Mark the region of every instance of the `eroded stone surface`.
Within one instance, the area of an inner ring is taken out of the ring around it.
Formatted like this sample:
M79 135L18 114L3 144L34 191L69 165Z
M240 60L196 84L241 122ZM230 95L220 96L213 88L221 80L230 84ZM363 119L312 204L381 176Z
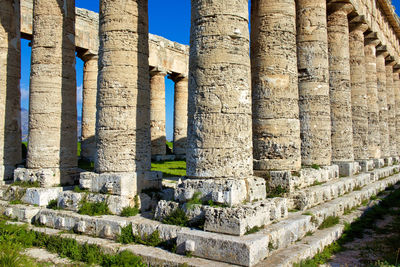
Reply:
M73 1L62 1L51 0L47 1L34 1L32 55L31 64L29 118L29 136L27 160L27 168L36 170L45 169L59 169L54 180L56 184L74 184L74 177L70 175L70 170L77 167L77 120L76 97L75 50L75 7Z
M1 8L0 13L1 20L0 23L0 119L0 163L1 167L0 172L0 180L11 180L15 166L21 162L21 137L20 92L21 62L20 19L20 0L2 0L0 3Z
M218 1L194 0L191 5L192 11L189 83L189 101L188 118L187 176L195 178L241 178L251 176L253 171L252 164L251 101L250 89L251 85L250 60L249 53L248 0L229 1L225 0Z
M298 97L298 86L296 40L296 9L294 0L270 2L258 1L252 1L252 24L251 52L252 76L253 134L253 142L254 170L299 170L301 166L301 148Z

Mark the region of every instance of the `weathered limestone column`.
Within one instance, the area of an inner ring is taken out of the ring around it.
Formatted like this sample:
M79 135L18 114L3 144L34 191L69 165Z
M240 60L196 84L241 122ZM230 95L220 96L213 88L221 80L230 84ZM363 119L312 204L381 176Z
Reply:
M391 156L389 144L389 137L388 114L387 96L386 81L386 72L385 59L387 55L387 52L378 52L377 57L377 81L379 112L379 127L380 133L381 157L383 158L387 158Z
M172 75L168 76L175 82L174 107L174 112L173 135L173 152L177 159L186 159L187 137L188 108L188 78L184 76L180 75Z
M95 165L95 171L101 174L98 178L101 183L106 183L107 179L114 179L116 187L108 190L114 194L119 194L133 197L142 187L142 183L146 172L150 170L151 164L150 119L149 65L148 60L149 51L148 44L148 29L147 0L100 0L100 25L99 34L100 38L99 63L96 134L97 154Z
M166 121L165 98L165 77L167 74L167 72L155 70L150 72L150 120L151 142L151 156L162 155L166 155Z
M389 139L389 145L390 157L394 157L398 156L396 141L396 135L399 133L396 133L396 121L395 98L394 88L393 71L393 67L396 63L389 55L386 59L386 89L387 97L388 117Z
M332 152L331 147L331 121L329 105L330 107L329 88L329 67L328 54L327 19L326 0L297 0L297 45L299 80L299 96L300 118L302 149L302 165L309 165L315 164L322 165L330 165Z
M29 138L27 160L27 169L40 170L50 170L47 176L42 183L43 187L60 184L70 184L74 182L75 169L77 165L77 120L76 97L75 50L75 0L48 0L44 1L34 0L33 5L33 34L31 68L29 127Z
M83 86L82 116L81 146L81 157L85 159L89 160L93 162L95 160L96 150L95 134L96 126L96 107L97 87L98 65L98 59L97 55L88 55L81 57L84 61Z
M372 159L379 160L381 157L380 134L379 125L379 107L378 100L377 77L376 52L376 47L380 42L376 39L367 39L366 40L364 49L366 65L365 71L366 71L367 98L368 112L368 150L369 158Z
M204 0L192 0L191 35L189 69L188 141L187 156L187 175L189 179L184 181L175 192L175 200L184 201L191 198L195 192L201 192L203 197L210 199L218 203L233 205L266 197L265 179L253 177L251 94L251 70L249 53L248 0L239 0L235 1L225 0L214 1Z
M301 147L299 113L298 98L299 98L298 89L297 59L296 42L296 9L295 0L273 1L252 0L251 42L252 85L253 115L253 144L254 170L260 171L277 170L299 170L301 166Z
M253 170L252 157L251 106L250 85L251 80L249 51L248 4L247 0L230 1L226 0L215 1L199 0L192 0L192 25L191 30L189 95L188 128L187 176L195 178L241 178L252 175Z
M330 92L331 114L332 136L332 162L339 164L341 174L349 175L353 174L355 170L350 170L348 164L354 161L353 142L352 114L351 101L350 70L349 37L349 27L347 15L351 12L353 8L351 4L334 3L329 5L328 16L328 36L329 58Z
M21 59L20 42L20 0L0 0L0 92L0 176L0 185L3 180L9 180L13 178L13 172L16 164L21 163L21 143L20 86Z
M394 85L395 105L396 116L395 120L396 124L396 146L399 150L400 148L400 134L398 134L400 131L400 79L399 75L400 71L400 68L395 68L394 71L393 75Z
M353 137L354 158L358 161L365 161L369 159L368 146L368 106L367 97L366 72L366 65L364 47L364 33L368 28L368 24L361 22L352 22L350 26L349 44L350 50L350 63L351 85L351 103L352 111Z

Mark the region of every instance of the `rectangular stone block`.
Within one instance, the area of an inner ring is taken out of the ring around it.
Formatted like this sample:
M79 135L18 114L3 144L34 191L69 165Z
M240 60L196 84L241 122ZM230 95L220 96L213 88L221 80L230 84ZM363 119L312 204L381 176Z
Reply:
M361 167L358 162L335 162L335 164L339 166L339 175L344 177L351 176L357 174L361 171Z
M61 194L64 188L60 187L54 187L52 188L27 188L24 196L22 199L23 202L34 205L43 206L47 206L51 200L57 200L60 193Z
M375 167L375 165L374 160L359 160L358 162L361 168L362 173L363 172L367 172L372 171Z
M269 199L253 203L230 208L216 207L206 207L204 230L212 232L241 236L254 227L262 227L271 224L274 220L278 221L286 217L287 213L286 199L282 198L275 199Z
M230 206L240 204L251 199L254 200L258 199L259 200L265 199L266 195L265 182L264 178L254 177L243 179L188 179L179 184L175 191L175 200L181 202L185 202L191 199L196 192L199 192L204 201L211 200L216 203L229 205Z
M39 182L41 187L48 187L59 186L60 184L60 170L58 169L34 169L18 168L14 170L14 182L18 181L29 182L34 182L38 181Z
M374 159L374 164L375 168L380 168L384 167L385 163L384 159Z

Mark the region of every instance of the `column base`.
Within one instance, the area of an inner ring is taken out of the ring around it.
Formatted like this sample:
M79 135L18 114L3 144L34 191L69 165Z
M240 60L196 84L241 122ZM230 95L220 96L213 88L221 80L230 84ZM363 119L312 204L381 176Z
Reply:
M335 164L339 166L339 175L343 177L351 176L357 174L361 171L361 167L359 164L359 162L333 162L333 164Z
M230 206L240 204L247 201L252 202L258 200L266 199L266 184L264 178L255 177L243 178L245 179L225 178L201 179L187 179L178 185L175 191L175 200L181 202L185 202L191 199L197 192L201 193L200 197L205 201L211 200L215 203L224 204Z
M81 188L89 190L90 192L99 193L104 193L123 196L132 197L139 194L140 190L152 188L161 189L162 187L162 172L147 171L145 172L136 172L114 173L104 173L100 174L92 172L85 172L81 173L79 183Z
M38 181L41 187L52 187L62 185L74 185L77 180L78 182L79 175L81 171L77 168L68 168L64 169L52 168L30 169L26 168L21 168L21 167L14 170L14 181L34 182Z
M385 163L384 159L373 159L375 168L380 168L384 167Z
M176 156L174 155L152 155L151 157L153 161L158 161L156 162L163 161L172 161L176 159Z
M372 171L375 167L375 165L374 160L357 160L357 163L358 161L360 168L361 166L361 171L364 172Z
M336 165L329 166L319 166L314 168L310 167L304 168L298 171L265 171L255 170L254 173L256 176L261 177L265 179L269 188L272 189L280 187L285 193L290 193L294 192L298 189L308 187L316 183L323 183L334 179L339 178L339 167Z
M384 165L387 166L392 166L393 164L393 158L391 157L388 157L384 158Z

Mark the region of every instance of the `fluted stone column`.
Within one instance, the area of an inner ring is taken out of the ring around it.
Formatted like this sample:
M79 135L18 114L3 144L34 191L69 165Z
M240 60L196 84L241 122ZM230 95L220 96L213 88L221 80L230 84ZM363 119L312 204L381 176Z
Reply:
M107 173L112 173L121 189L109 190L114 193L133 197L140 189L146 172L150 170L151 164L150 119L149 65L148 60L149 51L148 44L148 29L147 0L100 0L100 25L99 34L100 38L99 63L96 134L97 154L95 165L95 171L101 174L99 180L107 180Z
M387 96L386 81L386 72L385 59L387 55L387 52L380 52L377 56L377 84L378 94L379 116L380 143L381 149L381 157L386 158L390 157L389 137L388 114Z
M395 135L396 139L396 146L398 149L398 153L400 154L399 150L400 148L400 101L400 79L399 75L400 71L400 68L395 68L397 69L394 69L393 77L394 83L395 106L396 116L395 120L396 124L396 132L397 134Z
M59 184L70 184L74 182L75 169L77 165L77 120L76 97L75 50L74 36L75 32L75 0L34 0L33 5L33 34L31 68L29 119L29 138L27 160L27 168L35 170L46 169L52 172L41 184L47 186Z
M174 112L173 135L173 152L178 159L186 159L187 137L188 108L188 78L182 75L170 76L170 78L175 82L174 107Z
M396 132L396 121L395 98L394 88L393 71L393 67L396 63L395 60L387 59L391 57L390 56L386 58L386 89L387 97L388 117L389 139L389 156L394 157L398 155L397 149L396 138L397 133Z
M252 0L251 42L252 87L253 123L253 144L254 170L260 171L275 170L299 170L301 166L301 144L298 99L298 86L296 40L296 9L294 0L273 1Z
M349 42L349 26L347 16L353 8L351 4L335 4L329 5L328 20L328 36L329 58L330 92L331 111L332 139L332 162L339 163L350 162L354 161L353 142L352 114L351 105L350 67Z
M366 77L366 65L364 47L364 33L368 28L368 24L356 22L350 25L349 45L350 49L350 63L351 85L351 103L352 111L353 137L354 159L360 161L369 159L368 146L368 107Z
M233 1L223 0L216 1L200 0L192 0L192 16L189 76L188 138L187 163L187 175L192 178L243 178L252 175L253 171L251 117L250 72L248 16L248 0Z
M301 152L303 165L310 165L314 164L323 165L331 165L331 122L329 105L330 107L329 88L329 71L328 50L327 27L327 19L326 0L297 0L297 45L299 80L299 96L300 118L302 148Z
M379 110L378 97L377 80L376 49L377 41L373 41L371 42L367 42L364 48L366 67L365 69L366 73L367 97L368 113L368 150L369 158L377 160L381 158L380 134L379 125Z
M152 156L161 155L166 155L166 126L165 91L165 77L167 74L166 72L160 71L155 70L150 72L150 120L151 142L151 152Z
M95 160L96 150L95 134L96 126L96 107L97 87L98 65L98 57L94 55L88 55L83 57L84 62L83 85L82 117L81 145L81 157L85 159L89 160L93 162Z
M0 0L0 92L0 184L5 180L9 180L13 178L13 172L16 164L21 163L21 138L20 95L21 50L20 31L20 0Z

